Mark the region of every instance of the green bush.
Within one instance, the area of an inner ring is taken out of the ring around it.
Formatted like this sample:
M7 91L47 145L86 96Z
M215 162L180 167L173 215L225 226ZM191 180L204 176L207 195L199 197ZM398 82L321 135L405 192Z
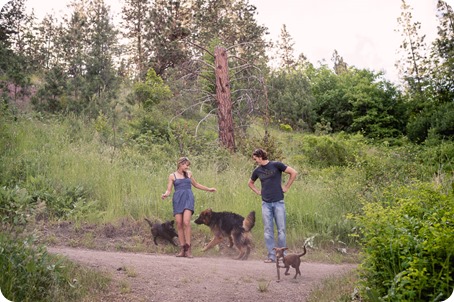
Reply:
M8 300L15 301L51 301L51 294L52 288L55 284L59 283L64 286L66 282L61 282L59 273L59 267L58 263L54 263L43 247L39 247L35 249L32 246L33 240L29 239L22 241L14 241L5 235L0 233L0 266L2 274L0 276L0 282L2 293Z
M308 160L311 165L315 167L322 167L322 168L334 166L347 166L349 163L354 162L355 158L353 150L347 141L343 141L334 137L328 136L306 136L300 144L301 151Z
M9 189L6 187L0 187L0 213L2 229L9 227L24 226L27 222L27 218L30 211L35 205L31 202L32 198L27 191L16 186L15 188Z
M432 185L419 183L409 187L402 187L388 192L382 202L375 202L364 204L364 214L356 217L356 221L361 231L364 257L361 274L364 279L364 291L374 301L442 301L447 299L453 291L454 285L454 231L454 195L452 191L446 195Z
M53 256L48 254L44 246L38 246L32 236L22 240L14 239L3 233L0 233L0 286L3 296L11 301L19 301L23 302L34 301L81 301L81 298L89 296L106 289L109 282L109 279L94 271L75 265L61 257Z

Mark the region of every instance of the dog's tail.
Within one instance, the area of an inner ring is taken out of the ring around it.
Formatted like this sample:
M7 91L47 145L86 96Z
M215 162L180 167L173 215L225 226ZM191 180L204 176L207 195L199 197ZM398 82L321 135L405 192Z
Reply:
M243 227L246 232L248 232L254 227L255 223L255 211L251 211L248 215L243 221Z
M147 221L151 228L152 226L153 228L153 223L147 218L145 217L144 219Z
M304 251L300 254L299 253L298 257L301 257L306 254L306 245L303 246Z

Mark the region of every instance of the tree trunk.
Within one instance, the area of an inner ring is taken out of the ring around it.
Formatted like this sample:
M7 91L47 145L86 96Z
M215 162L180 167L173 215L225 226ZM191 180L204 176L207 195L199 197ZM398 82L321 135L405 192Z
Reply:
M228 72L227 53L225 48L218 46L215 49L215 59L216 93L216 97L218 108L218 115L219 137L221 144L232 152L235 152L234 129L232 113L232 107L230 85Z

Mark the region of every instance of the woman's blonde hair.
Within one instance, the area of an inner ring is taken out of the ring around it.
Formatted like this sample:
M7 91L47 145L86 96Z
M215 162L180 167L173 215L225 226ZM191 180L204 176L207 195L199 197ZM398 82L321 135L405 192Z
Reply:
M180 157L177 162L177 170L182 164L186 163L190 164L191 163L189 159L186 157ZM188 175L186 171L183 171L184 177L187 178L188 178Z

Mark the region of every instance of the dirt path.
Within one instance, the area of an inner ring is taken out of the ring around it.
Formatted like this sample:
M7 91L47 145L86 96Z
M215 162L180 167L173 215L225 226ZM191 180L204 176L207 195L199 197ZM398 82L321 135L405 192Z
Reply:
M205 301L258 301L262 302L291 301L306 301L311 290L324 279L333 275L341 275L357 266L351 264L345 264L339 265L305 262L303 257L301 267L302 276L293 279L295 270L291 268L291 276L286 276L281 268L281 282L277 282L276 264L267 264L257 260L240 261L227 258L196 257L191 259L158 254L134 253L102 251L61 247L48 247L48 252L65 255L72 260L101 270L110 273L114 280L128 285L129 289L123 294L115 293L105 299L109 301L163 301L167 302L186 301L200 302ZM258 288L267 288L267 291L262 291Z

